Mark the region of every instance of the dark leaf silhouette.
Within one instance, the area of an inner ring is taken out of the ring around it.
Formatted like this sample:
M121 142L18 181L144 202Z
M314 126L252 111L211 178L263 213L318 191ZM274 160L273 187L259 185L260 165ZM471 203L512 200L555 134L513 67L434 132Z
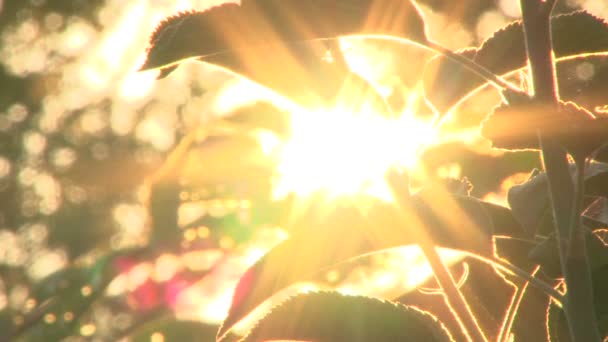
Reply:
M357 34L395 36L423 43L427 40L423 18L412 1L388 0L375 1L365 0L341 0L329 2L321 0L302 1L258 0L244 0L240 5L233 3L222 4L201 12L187 12L170 17L162 22L151 37L151 46L148 52L148 58L143 67L145 69L157 68L173 64L187 58L213 56L224 52L235 51L257 47L274 47L279 44L334 38L341 36ZM369 18L380 17L380 13L391 16L391 20L379 19L370 21Z
M583 220L587 220L586 224L595 228L599 228L608 227L608 199L605 197L596 197L585 209L582 214Z
M238 5L233 3L216 6L202 12L188 12L171 17L161 23L152 36L147 60L142 69L150 69L168 67L160 76L166 76L177 64L185 59L198 57L205 61L228 69L276 91L301 104L312 105L334 100L346 78L366 89L366 83L349 72L336 42L325 40L347 35L359 34L396 36L419 42L426 42L424 21L415 4L409 1L391 0L324 1L320 0L305 1L247 0ZM322 60L329 48L333 55L334 63ZM277 65L281 65L281 73L274 72ZM368 18L383 18L374 21Z
M524 183L516 185L510 188L508 194L508 202L514 216L521 225L522 228L531 236L537 233L542 226L543 221L548 218L550 221L551 217L549 211L549 199L546 173L539 173L533 175L529 180ZM597 195L602 196L606 194L608 189L608 164L595 162L589 165L586 169L585 178L587 193L589 195ZM574 178L575 166L571 165L570 171Z
M558 278L563 277L562 275L559 257L559 252L554 234L553 236L547 238L530 251L530 259L542 266L542 269L544 273L553 278ZM596 233L589 233L587 237L587 245L589 261L591 271L602 268L608 265L608 247L602 239Z
M274 340L336 341L452 341L450 334L441 323L433 316L414 307L404 305L362 296L346 296L330 292L320 292L296 296L277 306L254 327L242 341L247 342Z
M552 31L554 52L557 58L587 53L602 52L608 50L608 24L604 20L584 11L579 11L564 15L552 17ZM474 90L487 82L462 66L444 57L440 56L429 62L425 72L425 93L427 97L437 110L443 113L448 111ZM482 44L480 48L466 50L460 53L498 75L503 75L522 68L526 65L526 58L523 31L521 21L516 21L498 31Z
M594 292L595 308L600 332L600 336L604 336L604 342L608 336L608 297L605 290L608 286L608 264L593 271L591 275ZM547 330L550 337L550 341L568 342L572 340L569 333L568 324L563 310L552 301L547 308Z
M608 336L608 296L605 290L608 286L608 265L604 265L604 266L596 270L592 273L592 277L595 303L594 304L595 308L601 335L604 336L604 341Z
M552 302L550 302L547 308L547 330L550 340L550 341L554 341L565 342L571 341L569 330L565 315L563 311L559 306Z
M412 197L408 214L404 214L392 205L377 201L364 211L353 205L344 205L327 214L317 210L312 210L290 225L292 232L289 239L272 249L243 275L236 288L229 314L219 332L220 338L248 313L279 290L298 281L308 279L318 272L337 263L374 251L417 243L414 237L418 229L427 232L438 246L466 251L491 259L494 255L493 234L524 237L523 231L511 215L509 209L480 201L471 197L455 196L444 194L440 196L434 191L428 192L422 191ZM340 245L336 246L334 241L340 241ZM439 205L438 197L443 199Z

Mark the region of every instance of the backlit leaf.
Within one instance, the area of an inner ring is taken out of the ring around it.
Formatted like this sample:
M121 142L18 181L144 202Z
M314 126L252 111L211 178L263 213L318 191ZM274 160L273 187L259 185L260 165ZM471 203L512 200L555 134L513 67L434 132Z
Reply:
M552 18L552 34L554 51L557 58L588 53L608 51L608 24L604 20L584 11L579 11L570 14L557 16ZM425 93L436 109L443 113L448 111L457 104L471 92L486 82L459 64L440 56L430 61L425 72ZM523 68L526 64L526 59L523 31L521 21L516 21L498 31L482 44L480 48L466 50L461 53L499 76Z
M370 86L357 76L351 74L335 41L326 41L340 36L358 34L390 35L422 42L426 41L424 21L414 2L399 0L384 0L378 1L364 0L312 1L244 0L240 5L232 3L219 5L202 12L186 12L166 19L156 30L151 39L148 57L142 69L167 68L160 76L166 76L177 64L185 59L197 57L206 62L223 67L276 91L298 103L312 106L334 100L341 90L345 80L365 89ZM329 49L333 57L333 62L324 59Z
M416 6L411 1L391 0L372 1L368 0L339 0L330 2L322 0L301 1L289 0L244 0L240 5L233 3L222 4L201 12L186 12L168 18L160 24L152 36L147 60L142 69L149 69L167 66L192 57L210 57L217 63L230 69L231 63L239 63L234 59L230 59L227 65L223 65L220 58L213 58L219 54L231 51L237 52L257 47L266 49L266 54L273 53L268 48L278 48L278 44L292 43L318 39L325 39L354 34L381 35L390 35L422 42L426 41L424 22Z
M433 316L414 307L404 305L362 296L346 296L330 292L320 292L295 296L277 306L254 327L242 341L247 342L274 340L299 340L325 342L339 341L452 341L450 334L441 323Z
M442 195L433 192L414 195L407 213L398 210L393 205L377 201L365 209L352 205L344 205L330 211L312 210L291 223L291 235L289 239L272 249L243 275L236 288L229 313L218 335L222 336L247 314L272 295L283 288L298 281L309 279L318 272L342 261L379 250L418 243L415 238L419 230L427 232L438 246L467 251L489 258L494 257L493 235L523 236L523 232L506 208L482 202L470 197Z
M494 109L488 118L482 122L481 134L492 142L494 148L511 150L534 149L540 149L538 141L538 133L541 132L545 136L553 138L574 157L586 158L607 142L608 134L608 117L598 117L586 109L572 102L560 102L560 111L555 111L552 106L544 106L534 105L531 98L523 103L502 104ZM580 139L582 135L586 139Z

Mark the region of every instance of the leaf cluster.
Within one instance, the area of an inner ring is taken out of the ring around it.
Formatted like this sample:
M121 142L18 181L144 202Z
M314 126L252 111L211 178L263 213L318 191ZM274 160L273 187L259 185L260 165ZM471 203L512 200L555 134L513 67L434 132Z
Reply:
M391 0L319 1L244 0L241 5L226 4L200 12L181 13L162 22L153 35L143 69L161 68L161 77L165 77L184 60L193 58L225 68L271 89L302 106L318 103L335 104L347 78L367 90L373 87L350 70L336 39L354 35L381 42L389 39L432 51L436 56L428 61L422 77L426 100L441 118L489 85L503 97L480 125L482 134L497 148L509 150L540 149L538 135L550 137L576 160L586 160L582 225L587 242L597 315L602 336L608 335L608 304L604 293L608 268L608 248L600 233L607 224L608 165L593 159L608 140L608 124L604 114L608 44L608 22L583 10L551 18L556 75L562 100L557 107L535 101L528 88L533 81L524 75L528 60L522 21L510 23L478 46L453 53L428 38L423 15L413 1ZM269 297L291 284L310 279L331 267L357 257L412 244L423 244L459 250L479 264L474 272L490 272L510 285L511 294L500 291L506 302L501 309L481 294L472 306L483 328L500 341L519 336L544 336L542 325L527 330L538 330L535 335L529 335L515 315L531 317L547 310L548 339L569 340L567 323L563 316L564 292L557 289L564 284L551 207L547 173L536 171L524 182L508 190L508 207L498 206L470 196L462 187L427 185L410 195L406 178L393 180L401 206L376 201L364 212L355 205L343 205L321 219L314 208L289 225L290 238L272 249L243 275L236 288L229 312L217 336L222 341L236 324ZM329 292L299 295L272 309L242 340L247 341L286 339L323 341L406 340L440 341L466 338L444 308L436 317L413 306L363 297L351 297ZM476 286L495 288L493 279L471 277L462 291L467 294ZM393 115L393 109L377 94L378 110L382 115ZM415 294L406 294L398 301L409 303ZM580 75L581 66L594 70L591 74ZM494 321L479 318L491 310ZM335 62L328 62L323 58L329 50ZM572 163L571 176L576 180L577 169ZM280 64L283 76L274 72Z

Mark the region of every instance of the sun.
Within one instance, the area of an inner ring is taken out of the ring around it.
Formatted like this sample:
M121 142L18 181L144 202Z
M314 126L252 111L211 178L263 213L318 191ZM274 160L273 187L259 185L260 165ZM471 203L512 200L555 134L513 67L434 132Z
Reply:
M401 84L388 85L392 69L383 52L372 49L359 40L346 40L342 45L349 68L368 83L370 88L362 92L358 84L344 83L332 108L311 108L291 100L252 82L240 80L227 86L218 97L214 108L219 112L229 112L240 106L262 100L267 100L290 114L290 136L286 138L267 134L258 134L258 141L263 152L272 157L275 170L273 180L273 198L280 199L292 194L302 198L321 193L333 198L365 194L391 201L392 195L384 179L387 171L394 166L411 170L416 169L418 160L423 147L436 144L439 138L436 124L432 119L421 120L416 112L423 101L423 91L420 82L412 84L407 88ZM378 99L387 96L399 91L406 104L401 112L393 115L384 115L378 112Z
M333 197L361 194L367 194L382 198L390 198L390 192L384 180L386 172L393 166L411 169L415 166L422 147L435 140L436 133L431 123L417 120L410 108L393 118L384 117L370 111L361 111L355 112L339 106L330 110L306 111L296 111L292 113L292 135L280 148L274 188L274 197L281 198L291 193L301 196L307 196L321 192Z

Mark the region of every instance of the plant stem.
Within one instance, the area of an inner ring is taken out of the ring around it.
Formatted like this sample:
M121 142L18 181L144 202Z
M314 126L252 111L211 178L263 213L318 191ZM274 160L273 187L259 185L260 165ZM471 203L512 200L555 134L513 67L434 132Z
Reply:
M440 257L432 240L420 224L413 224L418 229L414 229L412 233L415 234L415 239L430 265L434 275L443 293L445 301L462 331L469 341L480 342L487 342L488 340L477 323L475 317L461 292L459 290L449 270ZM397 204L404 214L408 209L409 191L403 177L399 175L397 171L392 169L387 176L387 182L390 187ZM411 220L415 220L415 215L410 215Z
M569 239L573 221L578 222L580 212L573 203L575 190L569 170L566 152L556 141L540 132L539 137L543 160L548 180L561 265L567 288L566 298L563 307L567 318L571 336L573 341L601 341L593 304L593 295L586 248L583 237L581 242L572 243ZM521 0L525 40L534 94L533 101L559 112L559 98L552 47L550 15L556 1ZM580 225L575 224L577 231ZM577 191L582 190L580 186Z
M586 162L585 158L575 158L576 168L576 178L574 192L575 190L574 205L570 221L568 245L568 257L581 257L577 254L581 251L580 243L585 244L585 232L581 225L581 216L580 214L582 210L584 198L585 184L584 180L585 178L585 166Z
M431 267L433 274L444 294L444 297L448 305L455 315L454 315L464 333L471 341L488 341L478 325L472 312L463 295L458 289L456 284L449 270L440 257L434 245L422 241L419 245Z
M562 269L567 290L563 304L563 308L567 318L571 336L573 341L601 341L598 328L597 319L595 314L592 283L583 229L579 225L580 210L575 207L579 205L565 205L568 198L583 196L578 194L582 187L577 188L574 196L565 196L566 185L572 185L572 181L566 165L564 174L563 170L555 170L559 161L541 137L541 145L543 149L543 158L549 183L549 191L553 206L553 214L556 227L556 233ZM549 172L551 170L562 172ZM577 219L571 219L573 215ZM575 222L574 226L570 222Z
M498 342L508 342L511 337L511 330L520 305L522 301L527 289L530 282L526 281L523 285L517 287L517 289L512 298L512 300L508 308L502 325L498 336L496 340ZM540 268L538 265L529 275L530 278L535 279L534 277Z
M571 217L568 244L568 249L566 253L567 291L567 308L574 316L585 315L592 322L580 322L578 319L571 323L571 334L575 333L579 336L581 341L600 341L600 337L595 310L591 273L586 244L586 238L587 232L583 228L581 220L581 212L583 208L584 192L585 158L575 158L576 166L576 175L574 203ZM592 329L585 335L581 335L585 329Z

